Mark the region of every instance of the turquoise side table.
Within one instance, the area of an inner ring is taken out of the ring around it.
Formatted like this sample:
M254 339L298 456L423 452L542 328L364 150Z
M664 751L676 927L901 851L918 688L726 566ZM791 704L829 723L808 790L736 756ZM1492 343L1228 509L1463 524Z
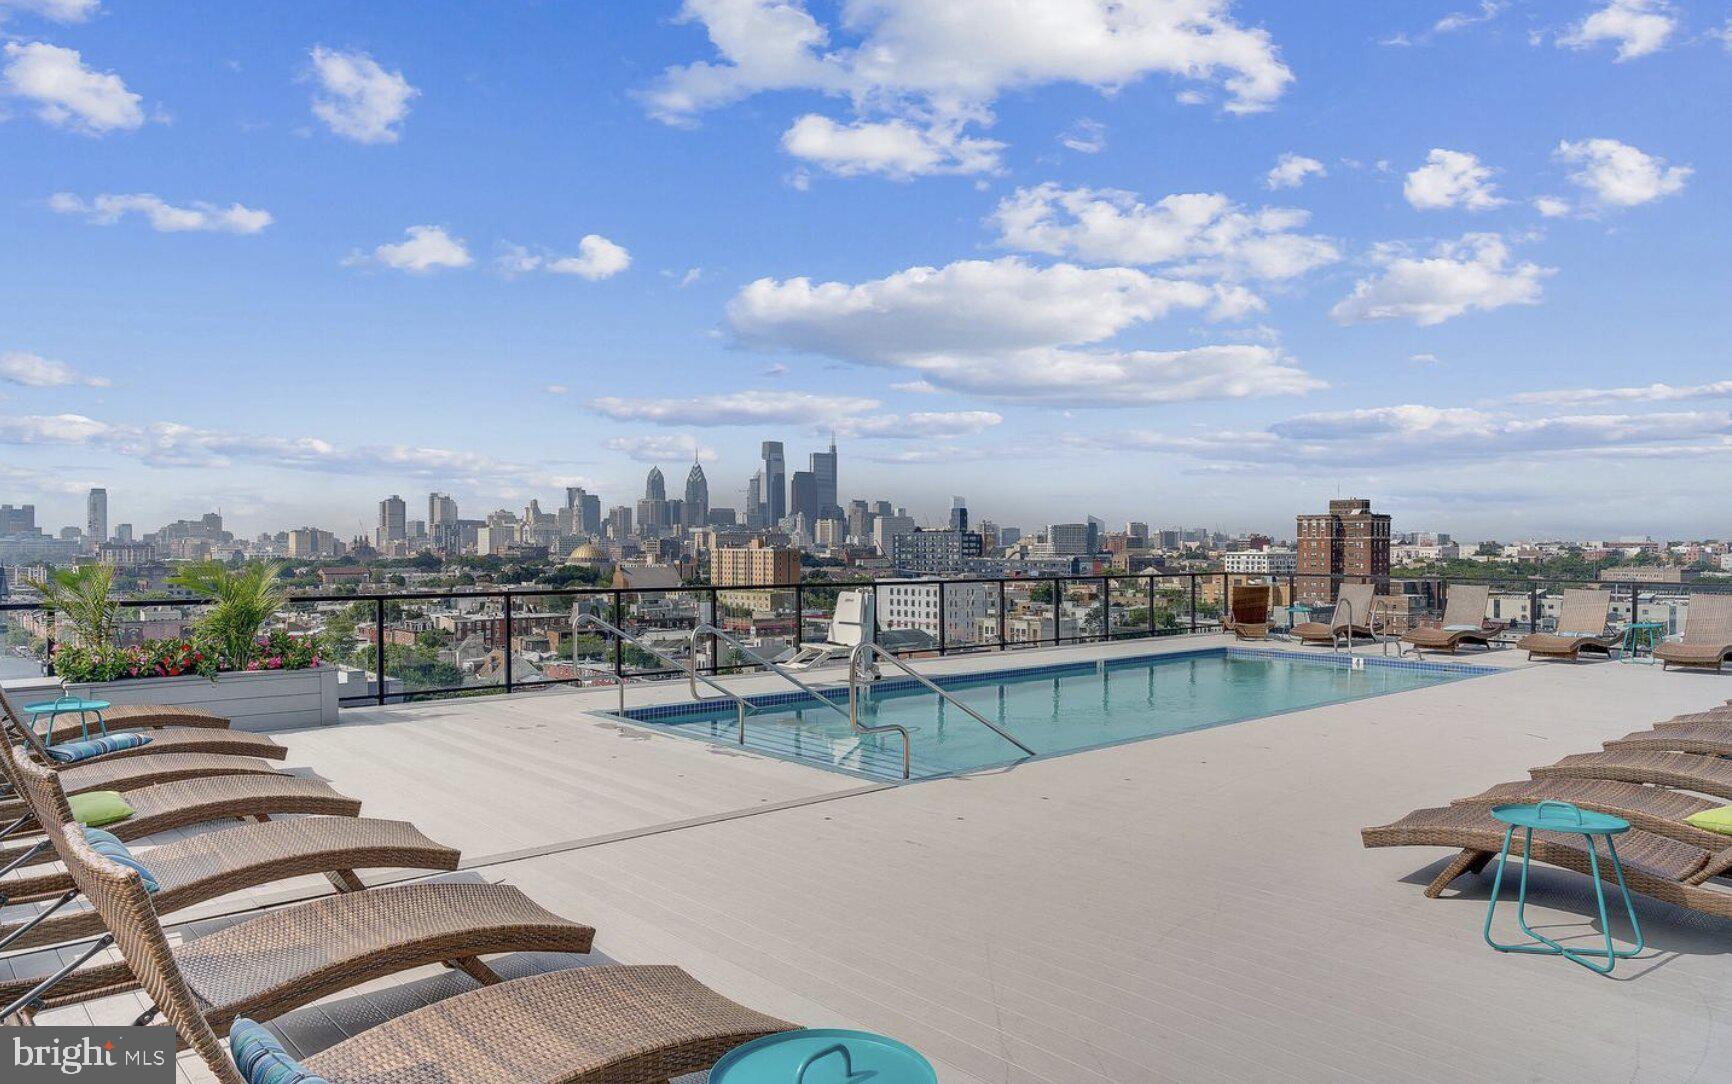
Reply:
M836 1029L806 1029L771 1035L735 1048L716 1063L709 1075L710 1084L867 1084L937 1084L937 1076L931 1064L915 1050L895 1040L865 1032Z
M1612 837L1630 830L1631 824L1620 817L1584 810L1568 802L1544 801L1535 805L1503 805L1492 808L1491 815L1507 826L1483 931L1484 940L1497 951L1559 955L1601 974L1610 974L1617 960L1640 954L1645 944ZM1525 921L1525 905L1532 838L1535 829L1582 835L1586 843L1601 926L1607 943L1604 949L1572 949L1533 930ZM1503 944L1492 938L1491 929L1514 832L1519 827L1525 829L1517 918L1518 926L1537 944ZM1613 945L1595 839L1603 836L1635 939L1634 947L1617 951Z
M31 715L31 723L33 727L42 716L48 716L50 733L58 715L78 713L82 738L89 739L87 715L94 714L101 734L106 737L107 731L103 713L112 706L110 702L102 700L89 700L67 696L62 696L51 702L41 702L25 705L23 710Z
M1639 662L1650 666L1655 662L1654 651L1664 639L1667 627L1663 622L1632 622L1625 627L1620 653L1620 662ZM1647 647L1647 655L1643 658L1639 653L1642 647Z

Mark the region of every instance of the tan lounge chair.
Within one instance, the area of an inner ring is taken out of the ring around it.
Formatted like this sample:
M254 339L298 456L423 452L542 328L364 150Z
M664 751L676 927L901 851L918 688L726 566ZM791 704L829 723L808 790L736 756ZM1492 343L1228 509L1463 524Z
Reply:
M1527 651L1530 660L1536 657L1561 658L1579 662L1581 651L1597 652L1608 657L1621 640L1621 636L1605 634L1611 603L1611 593L1593 589L1567 589L1563 594L1556 634L1531 633L1517 642L1516 648Z
M1620 750L1565 756L1554 765L1529 769L1535 779L1571 778L1613 780L1678 788L1732 800L1732 759L1673 751Z
M160 887L153 897L159 912L171 912L252 887L301 876L323 874L345 892L366 887L353 870L365 868L393 868L449 871L457 868L460 853L433 841L406 822L345 817L309 817L224 828L152 848L142 854ZM0 929L0 950L14 951L99 934L103 925L99 913L68 891L54 901L9 908ZM73 819L55 772L12 750L9 768L39 821L54 839L67 828L84 831Z
M102 754L77 763L88 763L167 753L191 752L284 759L288 750L266 735L236 731L221 727L175 727L156 728L148 734L150 741L146 744ZM55 743L45 741L0 690L0 709L11 722L11 728L18 738L27 741L38 755L48 759L47 747ZM76 740L78 735L75 729L69 740Z
M1374 633L1370 614L1375 596L1375 586L1370 584L1345 584L1340 587L1336 607L1329 622L1303 622L1292 628L1291 635L1303 643L1334 646L1341 637L1351 642L1353 637L1373 638Z
M1441 627L1426 627L1410 630L1401 637L1418 652L1426 650L1455 654L1463 643L1473 643L1489 649L1493 638L1507 629L1507 623L1488 620L1485 616L1490 594L1490 586L1460 584L1449 589Z
M1654 651L1654 656L1662 661L1664 670L1672 666L1711 667L1717 672L1722 670L1725 660L1732 655L1732 596L1698 593L1690 595L1682 641L1661 643Z
M1503 783L1466 798L1455 799L1451 805L1489 807L1502 804L1535 804L1542 801L1565 801L1585 809L1621 817L1637 828L1715 852L1732 845L1732 837L1693 826L1684 819L1694 814L1722 806L1721 802L1670 788L1611 780L1558 777Z
M174 753L145 758L127 758L117 761L55 766L65 792L71 795L109 789L129 793L139 788L185 779L234 775L279 775L278 770L269 763L254 757L229 756L217 754ZM29 809L20 797L0 801L0 820L9 821L28 814Z
M1230 589L1231 602L1228 627L1238 640L1262 640L1268 638L1271 627L1269 616L1271 589L1269 585L1251 585L1247 584Z
M738 1006L673 967L595 967L559 971L501 983L476 955L539 942L559 946L553 951L587 951L592 932L540 909L515 889L500 885L401 885L267 914L172 949L140 876L94 852L75 829L63 836L70 868L106 923L125 962L72 973L79 983L137 981L185 1045L196 1051L220 1084L245 1084L217 1035L239 1012L272 1016L373 978L459 953L456 964L490 985L405 1014L305 1060L304 1069L334 1084L521 1084L650 1082L703 1071L735 1046L794 1026ZM307 907L360 909L336 924ZM48 1006L66 1002L70 997L53 987L33 994ZM475 932L460 930L456 914L477 923Z
M1663 725L1647 731L1638 731L1604 743L1606 751L1676 751L1713 756L1732 757L1732 721L1720 722L1700 722L1682 725Z
M110 732L140 729L185 728L228 729L231 725L230 719L199 708L163 705L114 704L102 713L104 727ZM86 727L75 717L62 716L43 736L50 743L75 740L82 736L86 729L93 733L99 732L92 717Z
M1629 889L1681 907L1724 918L1732 918L1732 893L1704 883L1732 868L1732 845L1716 851L1697 847L1634 827L1617 838L1617 851ZM1459 849L1460 853L1442 870L1424 892L1434 898L1463 873L1480 871L1502 851L1506 826L1491 816L1488 807L1475 804L1416 810L1392 824L1362 829L1364 847L1437 846ZM1533 860L1591 875L1591 867L1582 835L1537 831L1533 834ZM1604 850L1599 853L1600 876L1615 884L1615 874ZM1511 857L1522 854L1523 834L1517 832L1511 843Z

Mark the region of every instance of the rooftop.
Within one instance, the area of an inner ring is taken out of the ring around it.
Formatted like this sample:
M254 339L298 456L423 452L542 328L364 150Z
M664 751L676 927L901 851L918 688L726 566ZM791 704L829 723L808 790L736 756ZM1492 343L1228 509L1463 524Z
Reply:
M1500 650L1468 659L1494 672L1480 678L914 784L874 782L611 720L612 692L567 690L344 711L341 726L279 733L293 764L309 765L378 816L407 819L465 853L462 875L512 882L555 911L597 926L597 956L625 962L674 962L743 1004L807 1024L859 1027L895 1035L929 1054L946 1082L1459 1079L1466 1056L1515 1080L1694 1080L1732 1051L1732 1025L1719 1010L1732 983L1732 925L1637 897L1649 948L1606 980L1559 961L1494 953L1479 939L1490 878L1469 876L1435 901L1421 890L1452 853L1429 848L1362 849L1358 829L1486 788L1671 715L1723 704L1732 685L1713 675L1610 663L1534 663ZM288 1014L278 1026L294 1047L308 1053L467 980L442 971L398 978ZM1537 866L1532 898L1541 922L1581 927L1593 903L1585 877ZM1191 649L1223 637L1019 651L1019 664ZM192 914L202 920L327 889L304 880L220 901ZM59 1012L51 1022L131 1018L141 1001L126 997ZM922 669L938 675L1006 665L1004 655L929 660ZM686 698L683 684L633 690L633 704ZM775 691L775 678L756 674L728 682L742 692ZM570 965L574 960L520 960L516 969ZM183 1060L183 1080L204 1080L202 1066Z

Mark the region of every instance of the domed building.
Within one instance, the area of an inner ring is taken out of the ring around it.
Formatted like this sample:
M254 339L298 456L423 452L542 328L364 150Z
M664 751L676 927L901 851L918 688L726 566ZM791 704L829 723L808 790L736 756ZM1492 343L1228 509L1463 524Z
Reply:
M612 569L613 562L606 549L593 542L586 542L573 549L566 559L566 564L585 567L593 570L605 578Z

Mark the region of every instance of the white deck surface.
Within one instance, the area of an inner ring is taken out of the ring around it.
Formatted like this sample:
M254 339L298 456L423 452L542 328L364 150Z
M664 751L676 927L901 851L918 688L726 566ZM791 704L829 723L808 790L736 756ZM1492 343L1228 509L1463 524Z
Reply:
M1677 713L1717 705L1732 697L1732 678L1611 663L1525 665L1509 650L1485 659L1503 672L1477 679L913 785L886 786L582 715L610 694L558 692L346 712L339 728L279 734L292 756L364 802L367 815L405 818L465 852L468 875L513 882L550 908L598 927L597 955L624 962L673 962L743 1003L806 1024L860 1027L900 1037L929 1054L947 1082L1539 1080L1725 1080L1732 1061L1732 925L1639 900L1649 950L1604 979L1559 959L1494 954L1479 938L1490 877L1466 877L1446 899L1425 900L1421 888L1449 854L1441 849L1362 849L1358 830L1489 786ZM422 972L286 1016L280 1030L307 1052L468 980ZM1214 638L931 660L929 672L1192 647ZM1538 915L1578 923L1592 903L1585 877L1542 870L1532 888ZM137 999L113 999L42 1021L131 1018ZM281 884L227 906L282 899ZM185 1079L205 1079L195 1063L182 1061Z

